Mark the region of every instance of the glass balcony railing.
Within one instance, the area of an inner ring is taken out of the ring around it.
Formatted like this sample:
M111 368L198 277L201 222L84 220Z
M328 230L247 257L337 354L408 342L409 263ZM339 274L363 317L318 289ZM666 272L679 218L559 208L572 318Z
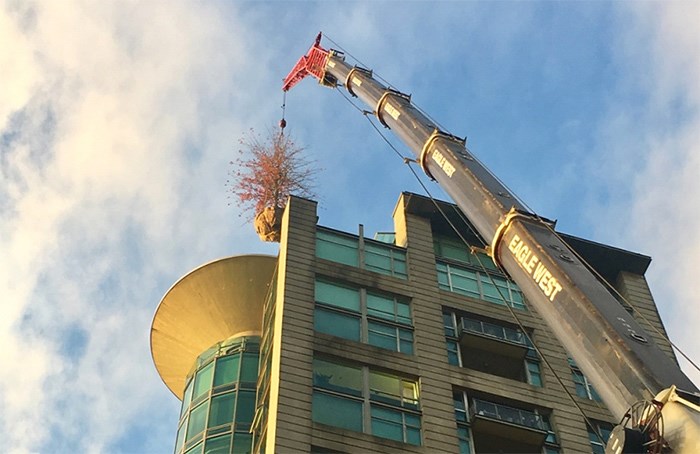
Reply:
M531 411L519 409L503 405L474 398L471 405L472 417L479 416L488 418L540 431L546 431L542 418L539 414Z
M462 317L461 322L463 332L464 331L480 334L495 338L499 340L528 347L526 338L521 331L511 328L473 319L466 317Z

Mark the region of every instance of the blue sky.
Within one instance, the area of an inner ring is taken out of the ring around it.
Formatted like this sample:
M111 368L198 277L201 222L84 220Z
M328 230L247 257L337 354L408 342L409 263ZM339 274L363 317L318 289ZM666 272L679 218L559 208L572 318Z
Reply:
M700 324L697 292L691 287L700 264L700 8L696 2L47 2L2 0L0 4L0 359L0 439L13 452L172 452L178 403L157 377L149 352L149 326L159 299L180 276L206 261L238 253L275 253L275 246L261 244L228 201L224 184L241 135L251 127L261 131L279 121L282 98L279 83L320 30L399 89L412 94L415 102L454 134L468 137L469 147L540 215L558 219L562 231L653 256L648 278L671 337L697 362L700 352L694 328ZM392 228L391 213L401 190L422 191L411 175L366 122L339 94L305 80L286 97L288 129L323 169L318 181L320 224L353 232L361 222L369 233ZM686 369L698 384L700 374ZM446 197L432 184L435 195Z

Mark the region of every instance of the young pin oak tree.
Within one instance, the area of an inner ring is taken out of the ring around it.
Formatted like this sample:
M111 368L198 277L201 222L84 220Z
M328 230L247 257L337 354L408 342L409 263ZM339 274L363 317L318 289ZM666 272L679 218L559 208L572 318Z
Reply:
M229 180L230 190L237 200L237 206L243 210L243 215L252 213L248 220L253 219L256 232L263 241L280 242L281 216L290 194L306 197L313 197L314 177L318 170L315 166L315 162L308 160L304 155L305 148L298 145L291 137L284 133L283 127L269 129L265 136L261 136L251 129L239 140L240 146L238 159L229 163L234 167L229 174L233 181Z

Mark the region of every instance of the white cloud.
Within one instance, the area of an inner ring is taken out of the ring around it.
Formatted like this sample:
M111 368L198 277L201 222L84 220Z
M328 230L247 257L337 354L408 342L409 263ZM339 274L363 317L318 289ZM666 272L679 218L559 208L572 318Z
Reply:
M697 292L693 284L700 265L700 213L697 209L700 204L700 115L700 34L697 27L700 5L693 2L666 2L662 3L623 3L618 5L618 19L626 31L617 42L618 62L622 74L603 125L596 165L598 170L603 169L600 184L612 181L616 189L605 195L594 212L604 216L600 234L621 244L652 256L653 261L647 276L670 337L692 358L700 358L700 348L694 328L700 324L700 313ZM700 373L682 361L689 376L700 386Z
M148 353L148 333L153 310L163 292L181 273L225 251L233 236L226 232L237 219L225 202L224 184L228 159L243 128L230 110L245 112L251 121L265 116L265 107L253 112L254 98L242 100L232 95L232 87L245 85L252 92L265 89L269 79L238 70L258 49L241 41L246 29L231 9L225 20L217 4L112 2L41 2L5 4L0 10L0 65L3 69L3 83L0 87L0 251L0 344L0 407L0 433L5 447L17 452L42 450L100 452L114 448L131 423L146 427L175 404L159 381ZM166 431L158 443L165 447L172 443L172 431Z

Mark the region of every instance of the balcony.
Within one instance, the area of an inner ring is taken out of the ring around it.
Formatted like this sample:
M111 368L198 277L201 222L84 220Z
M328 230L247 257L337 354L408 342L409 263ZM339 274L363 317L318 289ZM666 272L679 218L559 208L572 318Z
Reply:
M491 353L510 358L516 359L520 363L524 360L528 352L528 344L525 336L521 331L508 327L466 317L461 317L461 330L459 340L463 350L474 350Z
M479 399L472 398L470 408L470 419L475 441L482 440L489 443L495 443L500 439L500 444L508 444L508 440L517 442L522 452L530 452L530 449L525 449L525 445L534 452L539 452L547 436L547 431L543 422L542 416L532 411L520 409Z

